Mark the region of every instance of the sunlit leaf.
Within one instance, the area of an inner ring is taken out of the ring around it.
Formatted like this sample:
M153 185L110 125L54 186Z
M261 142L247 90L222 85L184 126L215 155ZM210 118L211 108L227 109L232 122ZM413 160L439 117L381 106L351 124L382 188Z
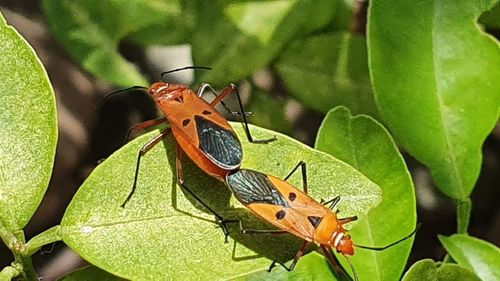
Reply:
M483 281L496 280L500 280L500 249L494 245L485 241L463 234L455 234L448 237L439 235L439 239L452 258L460 264L474 271Z
M245 281L277 281L281 280L294 281L309 281L320 280L325 281L332 280L336 280L332 272L329 268L329 265L325 258L320 254L316 252L311 252L311 253L301 258L299 262L293 271L289 272L280 266L279 265L270 272L266 270L260 271L237 277L230 280L239 281L247 280Z
M120 207L132 184L137 154L141 146L159 131L154 131L138 138L122 148L97 167L81 187L68 208L61 223L63 240L89 262L114 274L125 278L146 280L171 279L225 279L260 270L265 270L273 259L285 262L291 259L301 244L300 240L289 235L245 235L240 233L236 224L230 227L230 243L224 244L221 230L216 227L213 216L208 214L192 197L185 197L183 191L175 185L175 147L172 137L153 148L142 160L137 191L124 209ZM312 196L318 199L328 199L340 194L344 200L339 205L343 215L363 215L380 201L380 189L359 172L348 165L324 153L312 149L286 136L253 126L249 127L255 139L264 139L276 135L279 140L268 144L249 144L240 123L234 123L235 130L242 141L245 153L243 166L283 178L301 159L308 164L309 189ZM269 226L251 214L232 197L229 190L220 182L206 175L188 161L184 161L183 172L187 185L207 204L226 219L242 219L245 227L257 229ZM290 180L297 186L301 186L300 172L295 174Z
M54 93L46 72L31 46L21 36L14 28L8 25L2 15L0 14L0 76L0 103L2 107L0 111L0 127L2 132L0 136L0 220L4 227L12 231L22 229L28 222L37 208L47 188L52 171L57 139L57 123Z
M370 3L368 42L371 73L377 104L385 123L400 144L420 161L430 168L435 182L444 193L456 199L464 199L469 196L478 177L482 161L482 144L498 120L500 99L500 48L498 42L480 30L476 22L480 14L493 6L497 1L480 1L458 0L449 3L445 1L397 1L381 0Z
M416 204L413 184L404 160L387 130L374 119L366 115L360 115L352 116L346 107L337 107L329 112L323 121L317 136L315 147L332 155L356 168L382 188L383 202L370 211L367 217L363 220L351 231L352 239L360 245L377 246L384 246L405 236L415 228L416 218ZM380 252L358 249L352 259L360 280L395 280L399 279L405 267L411 248L411 242L404 242L404 245L398 245ZM345 216L342 209L340 215Z

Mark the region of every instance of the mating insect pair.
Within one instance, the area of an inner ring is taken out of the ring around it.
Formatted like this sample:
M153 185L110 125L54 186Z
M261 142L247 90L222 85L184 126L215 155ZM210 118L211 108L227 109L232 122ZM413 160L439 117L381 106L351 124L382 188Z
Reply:
M291 233L305 240L295 257L290 267L283 265L288 270L292 270L310 243L318 243L336 271L341 274L341 269L330 252L331 246L345 256L354 254L354 247L382 250L405 240L414 233L385 247L370 247L355 245L343 227L346 223L356 220L357 216L339 219L333 209L341 198L337 197L327 202L328 208L307 195L306 163L299 163L284 180L252 170L239 169L243 158L243 151L240 141L227 121L214 107L219 101L229 113L243 117L247 139L253 143L268 143L277 139L253 140L249 129L247 118L237 87L233 85L228 86L219 94L208 84L203 84L196 93L186 86L160 82L152 85L149 89L145 87L133 87L111 93L107 96L134 90L146 92L152 96L165 117L144 122L131 127L129 132L146 128L168 122L170 126L148 142L141 148L138 154L135 175L131 191L122 205L123 208L134 194L137 184L141 158L155 145L171 133L177 141L176 168L178 183L208 210L215 215L224 232L226 241L228 234L226 223L239 221L235 220L225 220L188 188L182 174L182 158L184 153L206 173L226 183L238 200L263 219L281 229L275 231L245 230L240 226L242 233ZM304 191L299 190L285 181L300 167L302 168ZM231 93L236 93L240 111L236 112L231 111L222 100ZM215 98L210 104L201 98L207 90L215 94ZM200 67L186 67L162 73L162 78L165 74L180 70ZM269 269L275 265L274 261Z
M246 135L250 143L267 143L277 139L254 140L248 126L247 115L251 114L245 111L237 87L232 84L227 87L219 94L208 84L202 84L197 93L193 91L186 86L161 82L153 84L150 88L139 86L132 87L113 92L104 97L98 104L98 106L110 97L117 94L133 91L142 91L150 94L165 117L146 121L135 125L128 130L127 137L133 131L144 129L161 124L166 123L170 125L158 135L146 143L140 150L138 154L135 173L131 191L121 206L124 207L134 194L137 186L141 158L153 147L166 137L171 132L177 142L176 157L176 164L177 182L182 187L201 204L217 217L218 222L221 226L227 242L228 233L224 219L198 197L185 183L182 171L182 158L185 153L198 167L211 176L225 182L226 175L231 171L239 169L243 158L243 151L240 141L226 119L213 107L220 102L230 114L242 116L244 123ZM236 93L240 111L231 111L222 99L232 93ZM208 104L202 97L209 90L216 98ZM198 68L209 69L204 67L185 67L161 73L161 77L173 72L186 69Z

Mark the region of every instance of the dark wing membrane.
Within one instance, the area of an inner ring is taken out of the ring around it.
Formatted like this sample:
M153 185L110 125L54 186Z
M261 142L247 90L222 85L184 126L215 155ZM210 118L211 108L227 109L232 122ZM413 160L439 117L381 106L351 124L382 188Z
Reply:
M242 169L232 173L227 176L227 183L237 199L246 205L254 203L263 203L275 205L278 205L289 208L290 207L286 200L283 196L271 182L266 175L255 171Z
M240 166L242 161L242 148L238 138L233 132L223 128L209 120L197 115L195 119L199 140L199 148L218 166L225 169L234 169Z

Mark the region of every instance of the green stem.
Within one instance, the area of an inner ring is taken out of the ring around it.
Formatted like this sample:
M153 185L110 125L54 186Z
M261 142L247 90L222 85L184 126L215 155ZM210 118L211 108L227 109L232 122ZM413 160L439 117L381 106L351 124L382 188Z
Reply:
M39 250L42 246L62 240L61 233L61 226L57 225L37 235L30 240L26 245L26 254L30 256L32 255Z
M468 227L470 219L472 205L471 201L469 197L465 199L457 201L457 233L467 234Z
M55 241L60 240L60 227L58 226L52 228L38 235L31 240L29 244L26 244L24 234L22 230L13 232L6 227L4 223L0 219L0 237L2 240L13 253L15 260L12 265L3 269L0 273L0 280L10 280L14 277L19 276L24 280L37 281L38 277L32 263L31 255L38 250L41 246Z
M33 266L32 261L30 256L24 256L16 254L14 254L17 263L21 264L22 268L22 270L21 274L24 280L33 281L37 281L39 280L35 270Z
M32 263L31 256L27 254L27 248L25 243L25 239L23 231L18 231L14 234L18 240L12 245L11 250L13 252L15 259L15 263L19 264L22 269L21 275L24 280L33 281L38 281L38 277Z

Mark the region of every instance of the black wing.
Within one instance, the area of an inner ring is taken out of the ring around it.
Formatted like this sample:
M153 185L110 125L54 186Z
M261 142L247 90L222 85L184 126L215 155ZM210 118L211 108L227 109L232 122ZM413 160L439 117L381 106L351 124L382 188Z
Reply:
M283 206L289 208L289 205L283 196L268 178L265 174L251 170L242 169L231 173L228 175L226 180L228 185L238 200L247 205L253 203L264 203Z
M233 132L223 128L207 119L197 115L195 119L199 140L200 141L199 148L217 165L222 168L231 170L237 168L241 165L243 153L241 144L238 138Z

